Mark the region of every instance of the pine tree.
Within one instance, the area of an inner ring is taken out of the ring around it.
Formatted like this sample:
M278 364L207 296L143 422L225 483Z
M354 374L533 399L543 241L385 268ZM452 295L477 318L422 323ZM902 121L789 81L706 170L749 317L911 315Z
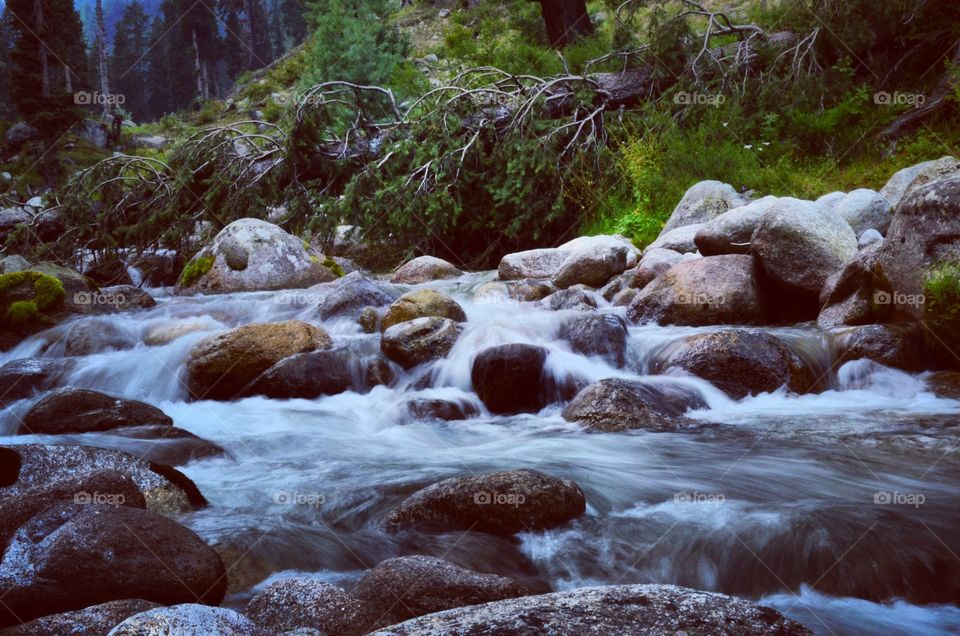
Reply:
M245 0L245 7L250 38L249 43L249 57L248 68L252 70L264 67L273 60L273 53L269 37L269 25L262 0Z
M293 45L297 45L306 40L307 34L307 15L306 6L304 0L280 0L280 4L281 21L285 33Z
M147 84L149 71L148 56L148 17L140 0L133 0L125 8L122 16L115 29L113 52L110 62L111 76L111 84L116 92L124 97L124 108L138 121L145 119L150 115L148 88Z
M111 116L113 109L113 96L110 88L106 31L102 0L96 0L95 37L93 48L95 59L98 91L101 97L100 105L103 118L107 119Z

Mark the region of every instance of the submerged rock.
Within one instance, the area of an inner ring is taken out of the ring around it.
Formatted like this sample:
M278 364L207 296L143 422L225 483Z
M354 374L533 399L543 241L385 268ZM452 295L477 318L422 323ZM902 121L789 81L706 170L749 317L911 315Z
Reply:
M170 427L174 421L162 411L146 403L118 398L87 389L65 388L49 394L34 405L24 418L17 434L57 434L105 431L124 426L134 426L154 424Z
M390 513L386 522L394 528L420 528L438 531L475 531L501 535L510 535L520 532L542 530L558 526L585 513L585 498L581 489L575 482L554 477L535 470L522 469L451 478L434 484L418 491L409 497Z
M660 382L645 382L611 378L602 380L585 388L567 405L562 414L565 420L579 423L593 431L620 431L638 429L657 431L668 431L692 427L697 424L681 416L689 410L706 407L704 400L694 391Z
M616 314L590 314L582 316L577 316L564 322L560 330L560 338L568 342L574 352L587 356L600 356L607 360L612 366L620 367L624 366L627 341L627 327L625 321Z
M68 374L74 363L70 360L54 358L24 358L10 361L0 367L0 407L6 406L18 400L30 397L36 393L56 386Z
M107 319L88 318L76 323L67 334L65 345L65 356L85 356L110 350L122 350L129 349L136 345L139 340L137 334Z
M448 261L432 256L420 256L409 261L397 269L391 278L391 282L401 284L418 284L436 280L455 278L464 274L461 270Z
M243 395L261 395L277 399L303 398L311 399L324 395L335 395L346 391L367 392L376 385L388 383L393 379L389 367L382 358L364 359L351 351L343 350L324 350L293 355L280 361L265 372L243 391Z
M674 586L649 584L585 588L564 592L518 598L451 610L418 618L375 632L374 636L487 636L549 634L611 636L656 636L670 634L694 636L812 636L812 632L773 609L730 596Z

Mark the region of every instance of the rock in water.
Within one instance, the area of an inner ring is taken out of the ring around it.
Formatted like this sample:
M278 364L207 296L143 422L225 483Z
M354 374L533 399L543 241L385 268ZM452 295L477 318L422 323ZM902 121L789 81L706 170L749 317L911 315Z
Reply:
M19 626L0 631L0 636L43 636L48 635L107 636L111 629L130 616L156 608L159 604L139 599L133 599L108 602L74 611L42 617Z
M448 261L432 256L421 256L411 260L397 269L391 278L391 282L399 284L418 284L436 280L455 278L463 274L461 270Z
M653 365L655 372L662 373L672 369L682 370L707 380L735 399L740 399L748 395L774 391L785 385L793 392L802 394L816 390L818 383L817 376L807 363L779 339L767 333L755 331L730 330L689 336L667 346L655 359Z
M161 607L129 617L113 629L107 636L275 636L272 632L260 628L246 617L232 610L216 607L187 603L168 607Z
M499 280L538 279L543 280L552 278L569 255L569 251L551 248L524 251L505 255L501 260L498 269L498 276Z
M453 347L460 335L462 327L449 318L431 317L423 317L397 324L384 331L381 338L381 349L385 355L405 368L411 368L419 364L445 357Z
M365 360L348 350L324 350L293 355L280 361L265 372L243 391L243 395L260 395L277 399L305 398L311 399L324 395L333 395L348 391L367 392L374 386L390 382L389 369L383 359Z
M73 361L63 359L41 358L24 358L10 361L0 367L0 407L7 406L15 401L29 397L39 391L48 389L58 384L74 365Z
M551 401L544 372L547 350L541 347L525 344L508 344L486 349L480 353L474 361L471 376L474 389L487 408L493 413L504 414L539 411Z
M596 288L602 287L613 277L620 274L629 267L635 266L639 250L623 237L605 236L582 237L569 242L559 248L569 254L558 267L552 278L552 283L562 290L580 284Z
M195 345L187 362L187 385L193 399L229 400L235 397L245 387L279 361L295 354L331 348L332 340L323 329L301 321L292 320L278 323L260 323L242 326L206 339Z
M582 316L577 316L565 322L560 331L560 337L569 343L573 351L586 356L600 356L606 359L612 366L620 367L624 366L627 341L627 327L623 319L614 314L591 314Z
M399 557L382 562L367 573L357 584L354 593L369 609L374 616L386 617L386 624L392 624L420 616L454 608L525 596L530 592L515 579L489 574L481 574L436 557L418 555Z
M845 361L866 358L887 366L913 372L918 372L929 366L922 327L914 322L901 324L867 325L843 330L837 337L838 358Z
M310 288L307 293L316 293L322 297L318 305L318 312L321 318L325 320L340 316L347 316L353 318L358 318L365 307L381 307L389 304L396 300L398 296L395 292L376 282L367 278L359 271L355 271L331 283L326 283Z
M689 636L812 636L812 632L772 609L730 596L674 586L649 584L585 588L564 592L518 598L451 610L418 618L376 632L371 636L482 636L527 635L658 636L683 634Z
M456 322L465 322L467 318L465 313L461 306L453 300L445 295L430 289L421 289L403 295L390 305L381 321L381 330L385 330L394 325L419 318L430 317L448 318Z
M662 232L658 238L648 246L647 250L663 249L674 251L681 254L689 254L697 252L696 237L703 228L704 224L699 223L695 224L681 226L668 231Z
M881 243L875 243L861 251L841 270L832 274L826 281L820 295L821 310L817 320L819 325L826 329L846 325L859 325L886 321L893 312L892 297L890 285L883 273L879 263Z
M582 424L590 430L603 431L620 431L638 429L657 431L668 431L693 427L695 423L681 416L688 410L707 406L702 398L693 391L664 383L645 382L611 378L602 380L585 388L567 405L562 414L564 419Z
M259 626L277 633L304 628L316 629L322 633L341 636L352 636L366 633L364 626L374 618L358 600L339 587L310 578L302 577L290 577L275 581L256 594L246 607L245 614ZM381 625L390 623L377 623Z
M414 493L390 513L387 523L396 528L421 528L439 531L475 531L501 535L510 535L520 532L542 530L558 526L585 513L585 497L580 487L573 481L556 478L538 471L523 469L452 478L436 483Z
M322 264L323 256L298 238L289 234L277 226L262 220L248 218L234 221L218 233L212 244L202 249L184 268L175 290L179 294L212 293L303 288L335 279L336 275Z
M35 404L25 416L18 434L59 434L104 431L120 427L156 424L168 427L174 423L163 411L146 403L113 397L99 392L85 389L67 388L50 393Z

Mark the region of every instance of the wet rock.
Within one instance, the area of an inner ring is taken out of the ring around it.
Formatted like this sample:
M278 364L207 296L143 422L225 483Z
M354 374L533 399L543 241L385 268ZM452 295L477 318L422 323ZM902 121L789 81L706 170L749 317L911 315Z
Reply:
M318 312L321 318L325 320L340 316L357 318L365 307L379 308L390 304L398 298L397 294L374 281L364 276L362 272L355 271L333 282L314 287L307 291L321 293L323 298L318 305Z
M126 328L106 319L85 319L75 324L67 334L65 345L65 355L77 357L90 355L110 350L118 351L132 348L138 341L138 336Z
M163 411L146 403L118 398L87 389L65 388L46 395L27 412L17 434L60 434L105 431L119 427L153 424L171 426L174 422Z
M178 427L157 425L144 425L111 429L111 438L99 438L93 441L84 441L89 445L128 452L153 464L173 466L180 466L196 460L225 455L224 449L214 443Z
M893 209L890 203L877 192L869 189L858 189L846 194L840 199L828 205L833 212L847 221L857 236L869 229L874 228L882 234L886 232L892 218Z
M107 636L274 636L271 632L261 629L245 616L229 609L189 603L166 607L161 607L129 617L113 629Z
M552 278L552 283L561 289L565 289L576 285L585 285L595 288L601 287L614 277L636 264L639 252L626 238L613 236L580 237L563 245L558 249L569 253L557 269Z
M560 329L560 338L568 342L574 352L587 356L600 356L607 360L612 366L620 367L624 366L627 339L627 326L623 319L614 314L593 314L575 317L565 322Z
M91 605L134 597L163 604L172 604L200 599L209 604L218 604L224 596L226 583L225 569L219 556L194 533L172 520L146 510L122 506L66 503L52 507L32 518L15 533L0 564L0 580L8 589L0 615L0 624L9 625L18 620L29 620L43 615L80 609Z
M211 324L206 322L190 320L179 320L174 322L159 324L147 330L144 336L144 343L149 346L162 346L170 343L188 334L200 331L207 331L211 330Z
M725 212L700 226L696 233L694 241L697 248L703 256L730 254L750 254L753 232L766 212L779 200L775 196L766 196L758 200Z
M471 403L466 401L458 401L430 398L416 398L406 402L407 410L414 419L437 419L447 421L463 420L475 415L479 414L479 410Z
M876 243L863 250L841 270L832 274L826 281L820 295L821 310L818 319L818 324L825 329L846 325L859 325L885 321L892 315L893 307L890 286L879 264L879 249L883 243Z
M733 186L717 181L702 181L689 188L670 216L662 231L661 236L670 231L680 227L703 223L707 222L730 209L745 205L749 202L734 190Z
M534 470L522 469L451 478L434 484L414 493L391 512L387 520L389 525L396 528L420 528L441 531L475 531L501 535L511 535L519 532L544 530L560 525L585 513L585 497L579 486L572 481L557 478Z
M662 232L658 238L648 246L647 250L662 249L668 250L683 254L694 253L699 251L695 241L698 232L703 228L703 224L694 224L675 228L668 231Z
M332 636L352 636L366 633L365 626L376 619L361 602L339 587L307 577L290 577L275 581L256 594L243 612L254 622L262 628L278 633L301 628L311 628ZM381 625L390 623L377 623Z
M131 599L106 602L79 610L42 617L21 625L0 631L0 636L35 636L58 635L106 636L118 624L130 616L159 607L156 603L140 599Z
M857 254L857 237L847 222L824 207L811 202L782 197L764 215L753 235L752 248L764 272L778 293L778 304L789 304L794 307L798 319L815 317L818 312L818 299L828 277L839 270Z
M504 255L498 267L498 278L502 280L533 279L552 279L563 263L569 255L569 251L552 248L530 250Z
M194 347L187 362L187 383L191 396L195 399L227 400L232 398L259 376L281 360L295 354L332 348L331 338L323 329L301 321L292 320L278 323L260 323L243 326L203 340Z
M924 276L930 267L941 263L960 261L960 173L915 188L905 197L897 208L886 237L879 250L879 264L893 292L892 303L896 312L918 320L923 314L922 292Z
M633 288L626 288L615 295L611 301L611 304L616 307L622 307L629 306L638 293L638 290Z
M0 407L6 406L18 400L28 398L38 392L52 388L60 383L73 367L73 361L60 358L28 358L13 360L0 366Z
M395 324L384 331L381 338L381 349L385 355L405 368L410 368L419 364L445 357L452 348L462 331L462 327L453 320L447 318L428 316Z
M929 360L927 355L922 327L915 323L898 324L866 325L841 331L837 339L837 357L845 361L866 358L889 367L916 372L928 367Z
M939 159L920 163L903 169L894 174L880 191L881 195L895 208L915 189L938 179L960 173L960 161L951 156L946 156Z
M564 289L553 293L539 301L538 305L543 308L553 311L594 311L597 307L597 302L593 294L582 289Z
M293 355L278 362L255 380L243 391L243 395L260 395L277 399L303 398L311 399L324 395L335 395L346 391L367 392L374 386L389 382L390 378L382 377L382 366L375 360L366 360L354 353L346 350L324 350Z
M952 371L941 371L932 374L926 379L928 390L932 391L937 397L947 399L960 400L960 372Z
M445 318L458 322L465 322L467 318L465 313L460 305L445 295L430 289L423 289L406 293L390 305L381 321L381 330L386 330L397 324L419 318L430 317Z
M461 270L448 261L432 256L420 256L404 264L395 271L391 279L391 283L404 284L418 284L436 280L455 278L464 274Z
M383 561L371 570L357 583L353 594L370 609L374 615L385 617L387 625L417 617L454 608L525 596L530 592L515 579L491 574L483 574L463 568L445 560L429 556L416 555L399 557Z
M179 294L209 293L306 288L319 283L335 280L336 275L322 264L324 256L277 226L262 220L249 218L234 221L218 233L212 244L202 249L185 267L174 291Z
M748 395L774 391L785 385L789 390L801 394L816 390L818 379L812 368L798 355L779 339L767 333L755 331L729 330L689 336L667 346L656 358L653 365L655 372L660 373L670 370L681 370L707 380L735 399L740 399Z
M748 255L721 255L686 261L675 265L639 291L630 303L627 314L630 320L637 323L647 323L691 325L740 324L762 324L768 319L754 260Z
M473 362L471 378L474 389L484 404L494 414L508 414L538 411L551 402L553 397L548 387L550 382L545 376L544 367L548 352L542 347L526 344L508 344L485 349L479 354Z
M587 588L508 600L452 610L415 619L375 632L375 636L498 636L506 634L589 634L599 636L648 636L664 634L685 634L689 636L714 636L722 634L741 636L812 636L812 632L772 609L734 597L673 586L648 584Z
M101 291L104 296L112 300L112 306L118 311L127 311L135 309L141 309L150 308L156 306L156 300L147 292L142 289L132 285L117 285L110 287L105 287Z
M654 431L670 431L692 427L696 424L682 416L689 410L707 407L702 398L694 391L663 382L645 382L611 378L602 380L585 388L567 405L562 414L565 420L579 423L591 430L608 432L638 429Z

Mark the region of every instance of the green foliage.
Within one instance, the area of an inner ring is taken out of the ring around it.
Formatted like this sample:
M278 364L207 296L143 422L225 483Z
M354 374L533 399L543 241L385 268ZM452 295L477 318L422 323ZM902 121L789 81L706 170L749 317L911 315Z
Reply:
M39 313L37 305L34 301L22 300L11 303L5 314L5 321L9 324L15 326L19 326L27 323L35 319Z
M927 343L943 362L952 366L958 366L955 352L960 350L960 263L946 262L934 266L926 273L923 290L924 298L924 322L927 327Z
M341 277L345 275L343 268L336 261L329 257L326 257L322 263L323 266L331 270L336 276Z
M212 268L214 261L214 257L209 255L197 256L186 264L179 279L178 284L184 287L189 287Z

